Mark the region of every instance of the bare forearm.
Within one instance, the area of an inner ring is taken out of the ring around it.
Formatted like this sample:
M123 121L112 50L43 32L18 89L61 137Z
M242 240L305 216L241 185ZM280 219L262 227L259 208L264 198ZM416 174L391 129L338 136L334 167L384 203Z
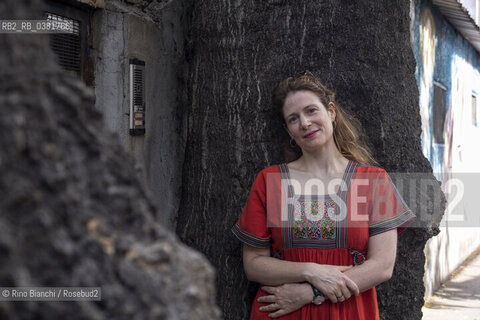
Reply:
M258 256L248 261L244 262L244 268L248 279L262 284L274 286L289 283L301 282L306 281L308 263L293 262L281 260L272 257L262 256Z
M383 261L367 260L362 264L349 269L343 272L349 278L358 286L359 292L363 292L383 282L388 280L391 276L391 266ZM298 292L300 292L302 296L307 296L312 294L311 288L309 284L305 285L298 283ZM311 296L302 303L307 305L311 300Z
M293 262L281 260L271 257L263 256L259 256L247 262L244 266L248 279L266 285L276 286L287 283L297 283L306 281L310 281L312 269L311 263L307 263ZM356 283L360 292L367 290L391 278L392 266L386 264L382 261L371 260L367 260L362 264L344 271L344 274Z
M390 279L392 274L395 263L397 236L397 229L393 229L369 238L368 256L364 263L344 272L350 278L358 285L360 292L362 292Z
M389 266L385 266L380 262L369 260L367 260L362 264L354 267L346 271L345 270L345 274L356 283L361 293L391 278L391 271Z
M316 287L326 295L330 300L335 301L336 294L344 291L348 296L350 291L358 295L358 288L356 284L343 273L352 266L339 266L323 265L311 262L294 262L281 260L271 257L269 249L255 248L244 244L243 251L243 255L244 269L248 279L265 285L276 286L288 283L308 282Z
M265 256L258 256L253 258L244 260L244 268L249 280L258 282L265 285L274 286L291 283L298 283L306 281L318 288L331 301L336 302L339 295L343 292L347 298L352 294L358 295L359 290L355 282L346 276L343 272L352 267L350 266L337 266L323 265L312 263L289 262Z

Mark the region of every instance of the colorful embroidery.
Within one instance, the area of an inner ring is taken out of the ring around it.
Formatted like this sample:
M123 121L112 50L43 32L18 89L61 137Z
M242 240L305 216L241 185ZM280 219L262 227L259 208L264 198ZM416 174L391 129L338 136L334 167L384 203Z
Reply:
M335 239L335 231L336 233L335 223L331 218L335 216L336 203L332 201L312 200L298 200L295 204L294 218L295 216L293 235L294 239Z
M331 219L333 219L335 215L335 202L333 201L327 201L325 202L324 211L324 216L328 217Z
M321 226L320 221L308 221L308 238L313 239L317 239L320 237L321 233Z
M335 226L335 222L328 217L324 217L321 222L322 235L322 239L334 239L335 237L335 233L336 229Z
M360 265L364 263L366 259L366 257L364 253L354 250L350 248L348 249L350 250L352 257L353 255L353 264L356 265Z
M310 207L311 211L310 212L313 218L314 217L318 217L319 213L320 213L319 208L319 202L317 201L312 201Z
M346 210L347 196L351 180L355 173L358 164L350 160L342 178L342 185L336 195L343 202L335 203L330 195L295 195L291 182L288 167L285 163L279 166L282 177L282 186L286 193L286 198L291 201L292 205L285 206L285 216L289 218L284 222L283 227L282 237L284 248L317 248L321 249L342 248L346 248L347 230L348 224L346 219L336 219L338 214Z
M308 238L307 223L306 219L302 219L298 220L295 220L294 225L294 238L301 239Z
M301 201L297 201L295 205L295 220L297 220L300 218L304 218L305 216L305 202Z

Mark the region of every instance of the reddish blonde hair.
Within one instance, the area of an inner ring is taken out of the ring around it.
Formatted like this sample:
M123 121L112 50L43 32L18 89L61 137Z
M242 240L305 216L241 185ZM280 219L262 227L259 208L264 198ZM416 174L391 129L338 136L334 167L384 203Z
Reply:
M335 102L335 93L322 84L316 77L309 75L303 75L298 77L290 77L282 81L274 90L272 94L272 104L276 112L281 118L286 126L283 111L284 103L288 94L292 92L301 91L309 91L317 95L324 107L328 106L331 101L334 104L336 113L334 124L333 136L335 144L340 153L347 159L366 165L378 165L369 148L361 125L359 121L344 110ZM285 149L285 156L287 163L297 159L302 155L302 151L298 146L292 147L289 144Z

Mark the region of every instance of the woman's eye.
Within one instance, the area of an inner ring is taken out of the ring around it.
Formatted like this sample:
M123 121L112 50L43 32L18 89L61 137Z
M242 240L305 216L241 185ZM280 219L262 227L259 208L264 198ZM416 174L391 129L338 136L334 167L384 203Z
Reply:
M309 109L308 111L309 113L313 113L317 110L313 108L311 109Z
M295 117L291 117L288 121L290 123L294 123L292 122L296 121L297 118Z

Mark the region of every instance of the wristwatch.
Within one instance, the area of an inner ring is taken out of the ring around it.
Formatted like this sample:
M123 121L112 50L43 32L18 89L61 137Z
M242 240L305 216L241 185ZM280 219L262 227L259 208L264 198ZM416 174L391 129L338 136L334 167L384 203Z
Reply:
M317 305L321 305L325 300L325 298L321 291L317 289L317 288L312 285L311 285L314 295L312 302L313 304Z

